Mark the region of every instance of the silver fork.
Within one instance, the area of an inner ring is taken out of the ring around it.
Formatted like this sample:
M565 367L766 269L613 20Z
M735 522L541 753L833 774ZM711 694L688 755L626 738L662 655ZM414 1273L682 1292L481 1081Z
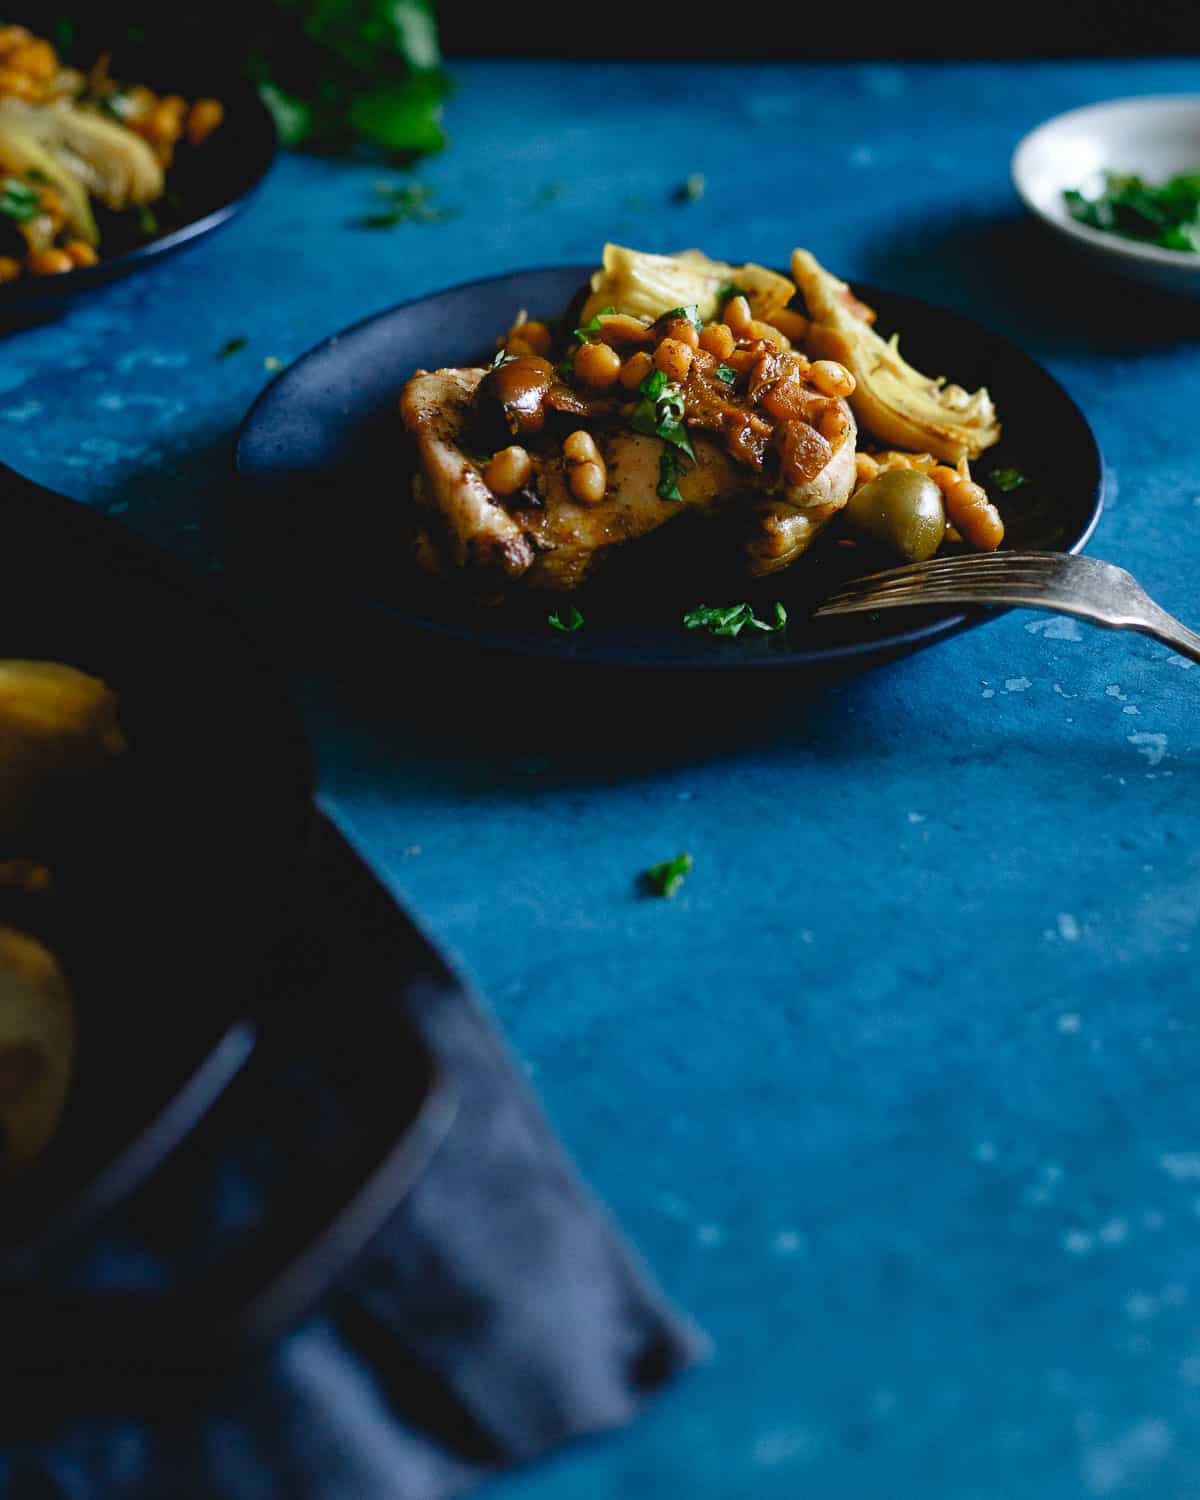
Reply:
M1094 558L1051 552L997 552L941 558L867 575L826 599L814 613L819 617L895 607L952 604L1017 606L1070 614L1102 627L1134 630L1154 638L1193 661L1200 662L1200 634L1193 632L1155 603L1126 570Z

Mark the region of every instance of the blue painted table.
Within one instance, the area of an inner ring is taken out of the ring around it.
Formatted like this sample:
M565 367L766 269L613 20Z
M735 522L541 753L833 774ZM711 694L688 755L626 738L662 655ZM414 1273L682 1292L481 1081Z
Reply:
M898 666L844 684L720 755L647 759L604 769L565 741L535 760L505 754L497 732L445 751L354 714L323 667L301 683L327 799L396 890L485 992L580 1164L672 1292L715 1336L716 1360L672 1389L631 1431L497 1484L508 1500L642 1496L1009 1500L1115 1495L1181 1500L1200 1494L1200 1030L1196 1010L1200 676L1153 644L1019 612ZM57 324L7 338L0 367L2 456L36 478L119 516L211 569L233 428L277 361L387 304L499 269L595 257L603 238L780 262L801 241L841 272L937 299L1006 330L1060 376L1093 420L1109 465L1109 504L1091 550L1129 565L1171 610L1200 620L1199 320L1195 309L1142 306L1133 291L1076 277L1022 220L1006 172L1014 141L1044 115L1112 95L1196 89L1200 64L693 67L460 65L448 153L421 171L453 219L372 233L358 227L378 169L285 158L244 218L200 248L96 297ZM686 846L696 870L673 903L639 897L635 872ZM699 201L675 202L672 190L695 171L707 182Z

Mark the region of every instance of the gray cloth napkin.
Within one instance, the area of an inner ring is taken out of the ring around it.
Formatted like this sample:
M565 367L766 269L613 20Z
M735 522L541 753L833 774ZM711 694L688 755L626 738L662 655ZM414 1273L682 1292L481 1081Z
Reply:
M423 1038L457 1095L457 1112L447 1134L403 1204L303 1325L222 1382L181 1372L158 1410L132 1409L64 1417L40 1402L21 1431L0 1438L0 1496L8 1500L432 1500L461 1493L507 1465L533 1458L578 1436L627 1423L656 1388L707 1352L705 1337L671 1309L608 1217L580 1181L494 1028L478 1004L331 825L322 825L308 938L326 953L304 968L314 993L287 995L297 1016L340 1002L329 986L342 967L329 957L353 950ZM99 1258L169 1266L173 1254L192 1257L203 1226L239 1219L234 1184L263 1177L261 1154L229 1164L245 1144L228 1142L202 1164L188 1163L152 1195ZM317 1141L324 1105L269 1076L258 1081L257 1118L306 1118ZM312 1057L304 1059L305 1089L312 1090ZM270 1169L260 1189L269 1213ZM279 1089L278 1109L263 1104Z

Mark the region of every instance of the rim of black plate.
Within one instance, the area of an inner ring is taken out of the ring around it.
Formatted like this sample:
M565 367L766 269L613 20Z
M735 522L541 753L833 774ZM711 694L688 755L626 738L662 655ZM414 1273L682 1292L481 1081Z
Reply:
M801 669L904 654L907 648L929 644L1010 612L1008 607L962 608L910 628L843 643L803 648L784 638L785 649L752 656L716 649L710 659L631 656L628 647L593 637L585 643L568 634L544 639L482 633L475 622L462 624L417 613L392 600L365 591L351 595L356 607L382 614L429 633L469 644L494 654L650 671L723 672ZM260 411L279 399L290 378L299 368L376 323L437 298L519 277L574 274L584 280L596 267L570 262L515 268L453 284L387 306L328 335L296 358L259 393L238 427L234 447L234 468L240 483L254 483L242 463L244 439ZM854 289L868 301L903 304L961 324L1035 367L1077 418L1081 440L1085 440L1097 474L1096 487L1084 526L1063 548L1072 555L1082 552L1092 537L1103 512L1108 489L1108 470L1090 422L1071 394L1043 364L1007 336L962 313L909 294L856 279Z

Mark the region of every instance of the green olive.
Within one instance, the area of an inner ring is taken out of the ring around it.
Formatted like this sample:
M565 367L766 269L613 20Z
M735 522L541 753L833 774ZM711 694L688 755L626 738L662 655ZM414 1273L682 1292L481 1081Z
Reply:
M924 474L912 469L889 469L860 487L847 504L846 513L854 527L908 561L923 561L933 556L944 538L946 520L941 493L936 483Z

